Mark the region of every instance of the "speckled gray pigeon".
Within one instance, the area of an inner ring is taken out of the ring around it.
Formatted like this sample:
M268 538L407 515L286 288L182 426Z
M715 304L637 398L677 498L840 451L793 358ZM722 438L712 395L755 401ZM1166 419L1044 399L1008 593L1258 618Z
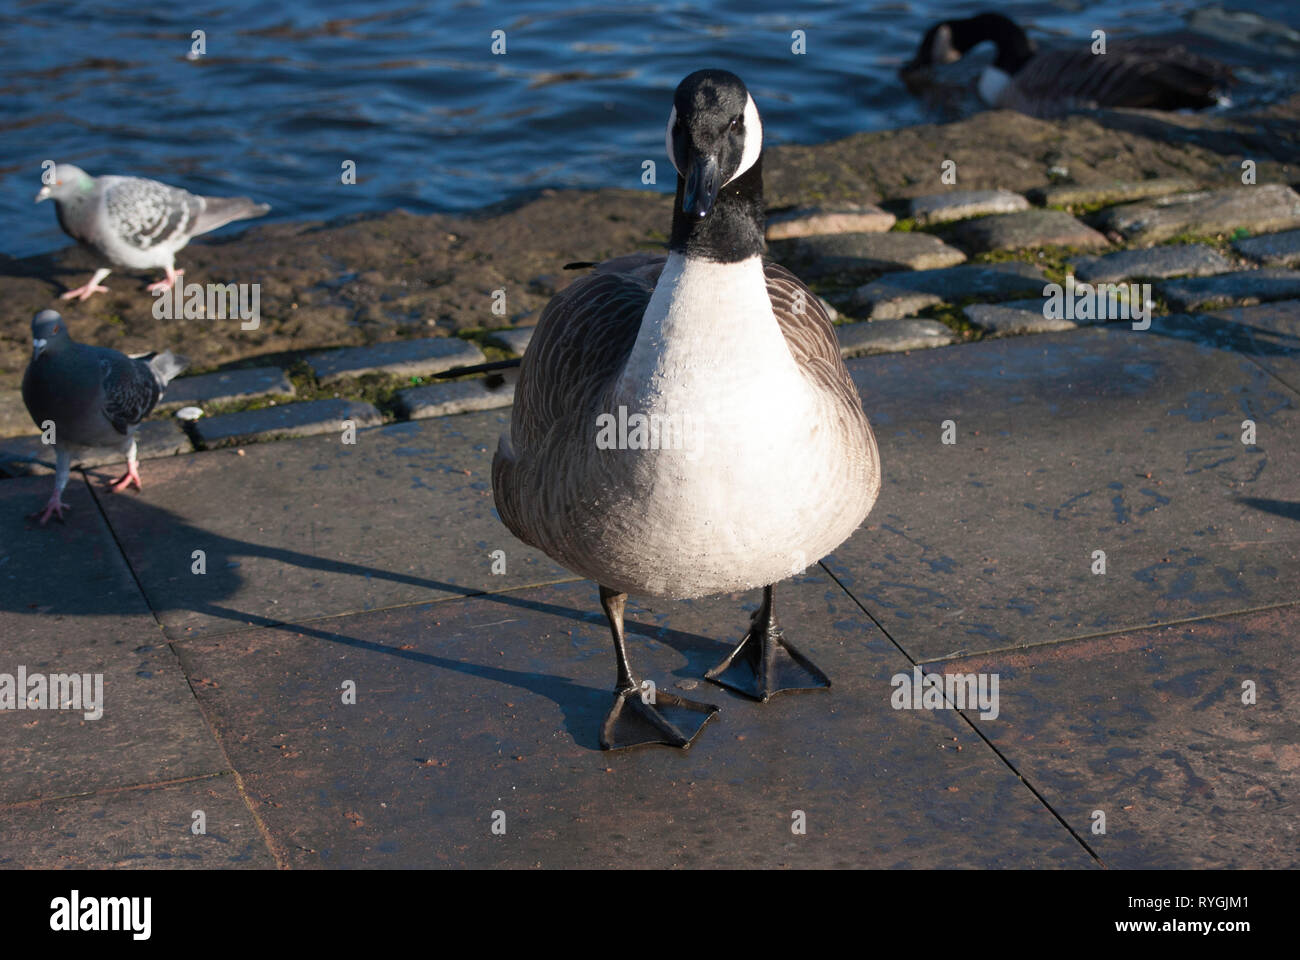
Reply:
M116 492L133 483L140 490L135 432L139 424L154 408L168 383L188 366L188 361L167 351L144 358L132 359L117 351L73 342L61 315L51 309L38 312L32 321L33 354L22 383L22 398L35 423L48 433L52 423L56 462L55 489L38 521L44 525L52 514L62 520L67 506L61 500L74 456L89 450L110 449L125 452L128 463L127 473L109 486Z
M130 269L164 268L167 277L147 287L150 292L169 289L183 272L174 269L174 256L195 236L209 232L233 221L261 216L271 209L248 198L204 197L151 179L117 176L92 177L75 165L59 164L54 167L54 183L43 186L34 200L54 199L60 225L64 231L116 267ZM87 299L96 292L108 292L101 284L112 270L104 266L84 286L62 293L62 299Z

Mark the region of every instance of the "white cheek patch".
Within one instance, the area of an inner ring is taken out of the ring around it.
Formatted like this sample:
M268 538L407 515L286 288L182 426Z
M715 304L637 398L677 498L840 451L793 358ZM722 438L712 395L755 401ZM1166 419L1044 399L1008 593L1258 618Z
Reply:
M730 183L750 169L758 160L762 151L762 127L758 112L752 96L748 96L744 114L744 146L742 156L736 172L726 183Z
M991 65L984 68L980 75L978 82L978 93L983 101L990 106L997 106L1001 104L1003 96L1011 82L1011 77L1005 72Z
M674 105L671 112L666 129L665 140L665 145L667 154L671 162L678 173L683 175L674 152L673 139L672 131L677 121L677 115L675 105Z

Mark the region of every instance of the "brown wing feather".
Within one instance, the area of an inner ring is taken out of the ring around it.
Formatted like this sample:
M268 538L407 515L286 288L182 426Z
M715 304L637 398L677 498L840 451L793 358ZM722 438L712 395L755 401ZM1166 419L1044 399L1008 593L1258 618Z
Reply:
M1040 51L1014 77L1014 95L1021 101L1016 108L1041 115L1078 108L1117 107L1171 109L1207 107L1215 102L1215 90L1231 81L1231 71L1222 65L1179 48L1129 42L1115 47L1104 55L1094 55L1087 49Z
M767 262L764 266L769 297L791 353L801 370L820 389L834 392L842 402L841 406L857 413L866 429L866 418L862 415L860 397L843 361L832 321L818 297L790 271L778 264Z
M576 414L597 416L597 399L622 369L631 350L665 258L643 255L608 261L552 298L543 312L521 364L512 413L510 441L503 437L493 461L493 482L498 512L507 527L526 542L532 542L517 505L519 485L530 481L519 472L521 459L531 468L550 431L561 421Z
M537 460L551 430L577 416L596 418L600 397L624 367L666 258L639 255L606 262L553 298L545 308L524 357L515 394L509 442L503 437L493 461L493 481L497 510L506 526L525 542L537 544L518 502L521 488L535 493L543 479L532 474L543 467ZM866 447L874 458L875 445L855 387L842 360L832 322L817 296L786 268L774 263L764 265L768 293L788 346L799 367L818 389L836 394L845 436L867 434ZM551 540L564 534L553 530Z

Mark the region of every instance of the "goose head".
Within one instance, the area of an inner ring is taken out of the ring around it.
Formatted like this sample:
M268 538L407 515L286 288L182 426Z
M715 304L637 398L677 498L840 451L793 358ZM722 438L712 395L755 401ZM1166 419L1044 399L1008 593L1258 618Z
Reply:
M686 77L677 87L665 134L666 149L675 169L685 182L682 194L682 213L702 220L710 215L721 189L754 166L762 152L762 127L756 106L744 83L735 74L720 70L700 70Z
M1034 45L1022 28L1006 16L995 13L983 13L973 17L941 22L930 28L923 38L913 59L899 69L900 76L905 80L938 65L949 64L960 60L967 51L983 42L993 42L997 48L996 68L1009 76L1019 70L1034 54Z

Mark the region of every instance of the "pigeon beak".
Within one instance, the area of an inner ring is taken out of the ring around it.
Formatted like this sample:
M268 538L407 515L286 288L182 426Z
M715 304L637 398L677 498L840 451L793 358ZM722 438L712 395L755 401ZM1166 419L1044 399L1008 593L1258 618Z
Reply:
M697 155L692 160L686 179L681 210L688 215L692 214L702 220L708 216L714 206L721 184L720 173L717 160L714 156Z
M45 184L34 198L34 202L38 203L50 198L51 194L49 186Z
M37 359L43 352L47 344L47 340L43 339L33 339L33 361Z

